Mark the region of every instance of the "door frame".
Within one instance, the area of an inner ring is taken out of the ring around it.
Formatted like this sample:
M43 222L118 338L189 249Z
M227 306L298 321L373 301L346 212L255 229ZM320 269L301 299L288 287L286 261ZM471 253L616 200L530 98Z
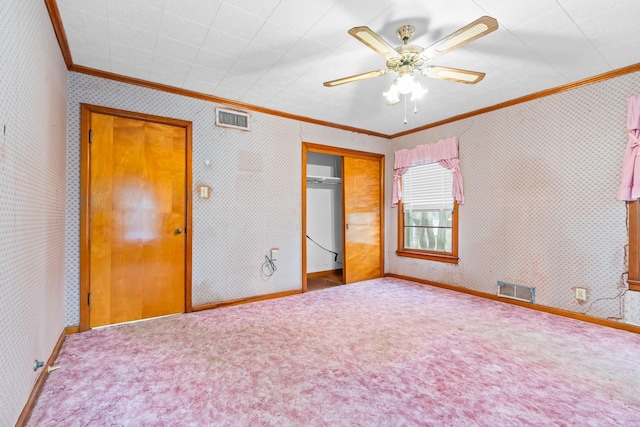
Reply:
M122 110L82 103L81 107L80 192L80 308L80 320L79 331L85 331L90 329L90 309L88 300L90 291L90 214L91 198L89 132L91 128L91 115L95 113L150 122L184 128L185 132L185 231L185 275L184 279L185 289L184 312L192 312L192 270L191 266L192 250L192 191L192 122L188 121Z
M385 172L385 155L312 143L302 141L302 172L301 176L302 192L302 273L302 292L307 292L307 241L306 236L307 232L307 185L306 181L307 169L307 153L312 152L338 156L375 160L379 161L380 165L380 257L381 274L384 274L385 268L385 236L384 232L385 228L385 188L384 184ZM342 207L342 223L343 235L342 250L344 255L345 244L344 231L345 226L344 213L344 194L343 192ZM347 266L343 264L343 274Z

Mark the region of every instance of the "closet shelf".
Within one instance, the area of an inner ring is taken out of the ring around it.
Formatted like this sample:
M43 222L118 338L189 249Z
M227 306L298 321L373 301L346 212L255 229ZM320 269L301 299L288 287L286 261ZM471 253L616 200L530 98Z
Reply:
M307 178L306 179L308 183L323 184L340 184L341 182L341 178L339 177L335 177L315 176L307 176Z

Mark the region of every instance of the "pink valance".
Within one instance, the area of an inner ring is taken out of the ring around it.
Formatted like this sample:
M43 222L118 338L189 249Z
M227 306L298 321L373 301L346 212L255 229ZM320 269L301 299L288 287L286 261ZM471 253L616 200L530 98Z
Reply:
M463 185L462 176L458 166L459 162L458 155L458 137L451 137L431 144L419 145L412 149L403 149L395 152L393 193L392 206L396 206L398 202L402 197L402 191L400 181L403 174L412 166L416 166L434 162L438 162L442 166L451 169L453 174L453 187L452 192L455 200L460 204L464 204Z
M628 114L627 119L628 141L622 165L622 169L621 184L616 195L617 200L630 201L637 200L640 196L640 162L637 157L640 156L640 96L628 97Z

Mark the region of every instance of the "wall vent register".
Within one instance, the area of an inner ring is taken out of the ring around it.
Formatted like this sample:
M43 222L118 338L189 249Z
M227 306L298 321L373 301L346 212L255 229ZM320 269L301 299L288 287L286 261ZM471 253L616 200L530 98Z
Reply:
M498 296L532 303L535 303L535 287L523 285L500 281L498 281Z
M249 113L233 110L218 108L215 109L216 117L216 126L227 127L244 130L250 130L250 117Z

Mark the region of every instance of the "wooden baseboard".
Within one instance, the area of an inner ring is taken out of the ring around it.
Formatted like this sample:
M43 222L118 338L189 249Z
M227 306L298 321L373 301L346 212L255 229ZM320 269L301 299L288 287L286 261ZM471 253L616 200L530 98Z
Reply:
M640 291L640 282L639 280L635 280L629 279L627 282L629 286L629 290L634 291Z
M341 275L343 271L342 269L337 269L333 270L321 271L317 272L307 273L307 279L321 277L336 274Z
M244 298L233 300L215 303L206 304L192 307L192 311L199 311L218 308L237 305L259 301L283 297L302 293L301 288L300 290L288 291L275 293L252 297Z
M50 356L45 365L42 369L29 397L16 423L16 427L25 427L29 419L44 385L45 382L48 375L48 367L52 366L56 359L59 353L68 331L65 328L59 338Z
M66 336L67 335L75 334L80 332L80 328L79 325L74 325L76 326L67 326L65 329Z
M633 333L640 334L640 326L633 325L595 317L556 308L509 299L501 298L496 295L489 294L482 292L451 285L444 284L423 279L388 273L386 276L405 280L463 293L483 298L523 307L535 310L578 320L599 325L627 331Z

